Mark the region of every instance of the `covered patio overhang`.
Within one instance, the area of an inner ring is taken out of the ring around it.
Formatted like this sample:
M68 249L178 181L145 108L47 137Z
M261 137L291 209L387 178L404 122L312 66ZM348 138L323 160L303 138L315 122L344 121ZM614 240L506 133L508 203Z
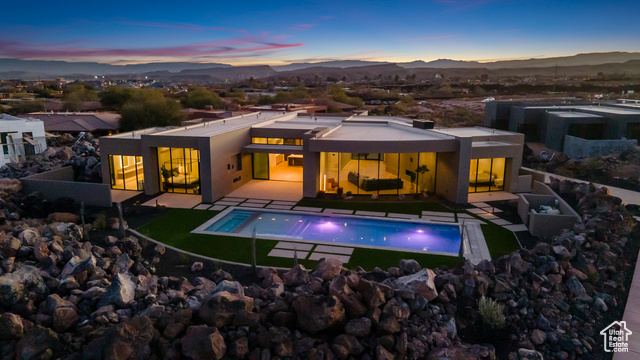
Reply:
M242 150L243 153L275 153L298 154L303 154L303 146L287 145L280 145L258 144L251 144L243 147Z

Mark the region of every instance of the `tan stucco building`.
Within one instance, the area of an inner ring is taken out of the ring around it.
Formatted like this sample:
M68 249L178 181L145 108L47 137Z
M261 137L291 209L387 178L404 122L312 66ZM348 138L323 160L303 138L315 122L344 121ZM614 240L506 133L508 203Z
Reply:
M469 193L489 191L517 192L524 139L522 134L485 128L425 129L406 118L365 116L317 116L304 113L258 112L185 127L147 129L104 137L100 141L103 158L103 179L115 189L141 190L150 195L160 192L170 192L199 194L205 203L213 202L253 180L265 180L302 182L304 197L316 197L320 192L359 195L393 195L423 193L437 194L455 203L466 203Z

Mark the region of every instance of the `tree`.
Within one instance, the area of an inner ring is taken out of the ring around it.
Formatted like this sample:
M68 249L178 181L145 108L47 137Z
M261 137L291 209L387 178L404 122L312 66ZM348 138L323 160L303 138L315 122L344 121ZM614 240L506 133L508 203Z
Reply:
M193 87L188 90L185 95L184 94L180 100L183 107L188 108L204 109L208 105L210 105L214 108L220 109L224 108L225 104L221 97L217 94L204 88L200 87Z
M186 116L180 112L181 108L178 103L170 99L165 98L162 91L153 89L139 89L131 99L124 104L121 111L120 127L122 131L128 131L157 126L179 126Z
M124 104L132 98L137 90L132 88L118 87L109 87L103 91L99 94L100 102L104 107L113 110L120 110Z
M39 100L35 101L24 101L13 103L10 110L7 111L9 114L14 115L29 113L42 111L46 110L43 102Z
M68 86L64 92L63 99L63 109L70 111L78 111L82 110L85 101L94 101L98 99L97 94L93 87L87 84L81 83Z

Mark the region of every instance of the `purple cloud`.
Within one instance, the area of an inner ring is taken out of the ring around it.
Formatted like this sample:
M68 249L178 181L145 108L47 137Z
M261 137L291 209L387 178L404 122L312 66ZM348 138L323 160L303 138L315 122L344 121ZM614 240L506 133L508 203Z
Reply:
M248 53L269 51L304 46L303 42L290 44L266 41L258 38L239 38L220 41L200 43L178 46L143 48L109 48L85 46L66 44L34 44L0 39L0 56L24 59L54 59L77 58L113 57L175 57L179 58L218 55L239 55Z
M304 31L308 30L318 25L316 24L307 23L303 24L295 24L287 28L291 30Z

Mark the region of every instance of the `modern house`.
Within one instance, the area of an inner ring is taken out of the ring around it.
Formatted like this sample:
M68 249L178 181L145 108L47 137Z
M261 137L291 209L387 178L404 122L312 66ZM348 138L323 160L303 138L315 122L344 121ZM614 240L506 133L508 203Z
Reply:
M466 203L469 193L489 191L517 191L525 183L519 176L524 139L522 134L483 128L425 129L424 123L403 118L354 115L350 116L320 116L296 112L268 112L252 113L216 121L183 127L147 129L100 138L103 161L103 178L113 189L138 190L150 195L160 192L198 194L205 203L214 201L254 180L301 183L302 196L315 197L323 192L356 195L394 195L424 193L437 194L456 203Z
M625 107L617 104L607 105L564 105L536 104L520 102L500 101L487 103L485 113L485 126L525 134L526 141L543 143L548 148L569 153L573 149L565 149L567 136L572 137L570 145L579 144L585 146L583 141L576 141L575 137L584 140L640 140L640 109L629 106ZM633 145L623 141L622 145Z
M0 114L0 139L2 150L2 156L0 156L0 166L10 163L17 163L22 161L25 156L29 155L42 153L47 148L44 127L42 121L31 118L21 118L5 114Z

